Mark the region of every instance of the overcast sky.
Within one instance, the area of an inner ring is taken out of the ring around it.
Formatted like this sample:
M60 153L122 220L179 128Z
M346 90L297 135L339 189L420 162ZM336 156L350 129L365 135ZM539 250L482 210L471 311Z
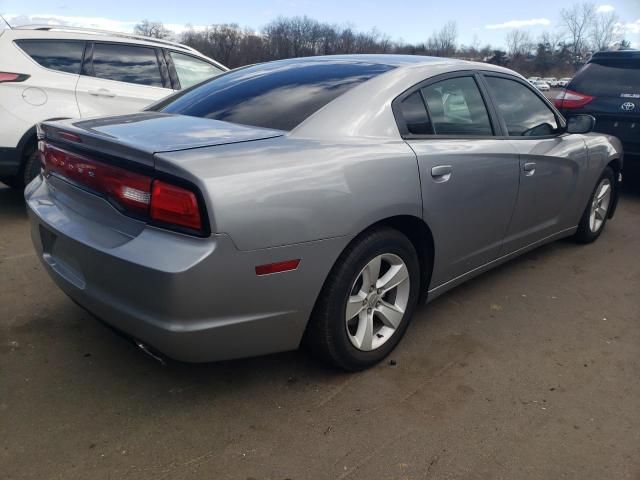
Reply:
M318 20L352 26L359 30L377 29L395 40L400 39L410 42L425 41L431 33L449 20L456 20L459 32L459 43L468 44L477 43L504 46L505 35L513 28L528 29L535 38L546 29L559 28L560 8L572 2L565 0L535 1L529 0L400 0L383 2L367 0L189 0L181 2L162 0L151 1L111 0L97 3L84 0L0 0L0 12L12 23L54 23L121 31L131 31L134 25L143 19L161 21L175 31L183 30L186 24L197 26L218 23L236 23L243 27L258 29L278 16L306 15ZM640 0L606 0L596 3L600 11L614 11L620 19L620 27L625 33L625 37L640 49Z

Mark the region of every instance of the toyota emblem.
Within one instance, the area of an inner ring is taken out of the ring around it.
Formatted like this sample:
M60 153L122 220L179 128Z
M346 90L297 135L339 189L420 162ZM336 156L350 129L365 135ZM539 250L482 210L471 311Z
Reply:
M626 111L630 111L635 109L635 104L631 102L626 102L621 105L621 109Z

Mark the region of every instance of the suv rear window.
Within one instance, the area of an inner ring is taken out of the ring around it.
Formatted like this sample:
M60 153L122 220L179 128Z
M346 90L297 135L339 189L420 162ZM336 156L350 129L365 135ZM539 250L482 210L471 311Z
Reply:
M85 45L85 41L33 40L20 40L15 43L36 62L43 67L67 73L79 74Z
M318 110L353 87L394 68L390 65L358 61L337 60L333 61L301 60L297 59L251 66L229 72L174 97L168 103L161 103L157 108L164 112L207 118L254 126L290 131Z
M613 96L618 97L622 94L640 94L640 60L627 59L618 61L609 60L604 63L597 63L593 62L586 65L576 74L569 88L578 92L594 96Z

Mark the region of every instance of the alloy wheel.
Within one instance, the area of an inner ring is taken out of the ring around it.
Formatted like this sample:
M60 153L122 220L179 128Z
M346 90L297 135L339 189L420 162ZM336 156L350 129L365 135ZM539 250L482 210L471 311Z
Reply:
M398 328L403 319L409 300L411 286L409 272L405 263L399 256L389 253L385 253L375 257L368 262L354 281L346 304L345 319L348 337L354 347L362 351L369 351L376 350L389 340Z
M589 228L594 234L602 228L607 216L611 200L612 188L610 180L607 178L603 178L596 189L594 196L592 200L589 221Z

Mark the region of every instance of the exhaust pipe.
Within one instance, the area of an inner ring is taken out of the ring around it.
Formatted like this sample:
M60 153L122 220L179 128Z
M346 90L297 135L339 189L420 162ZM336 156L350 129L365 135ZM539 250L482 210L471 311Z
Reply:
M166 362L164 358L160 354L155 352L153 349L137 339L133 339L134 343L138 348L138 349L158 362L163 366L166 366Z

